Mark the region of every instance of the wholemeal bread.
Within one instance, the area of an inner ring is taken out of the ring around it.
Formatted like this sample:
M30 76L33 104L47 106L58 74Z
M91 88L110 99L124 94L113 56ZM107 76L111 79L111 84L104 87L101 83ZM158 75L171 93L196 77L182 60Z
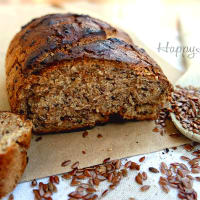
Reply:
M68 14L52 14L35 19L23 27L16 35L12 41L7 52L6 63L7 87L10 105L13 112L23 114L33 121L33 131L40 133L55 132L80 128L89 126L93 126L97 123L101 123L109 121L110 117L114 115L120 116L124 119L135 119L139 120L150 119L155 119L160 109L165 105L172 90L172 86L169 82L159 66L150 58L144 50L134 45L128 35L104 22L90 17L86 15Z
M0 198L1 198L9 193L13 190L20 179L22 175L27 164L27 150L30 144L31 137L32 123L24 119L25 118L12 113L6 112L0 112Z

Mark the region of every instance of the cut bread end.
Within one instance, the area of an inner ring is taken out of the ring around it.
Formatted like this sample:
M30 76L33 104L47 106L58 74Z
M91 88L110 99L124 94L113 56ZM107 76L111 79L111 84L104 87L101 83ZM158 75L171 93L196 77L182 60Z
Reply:
M27 150L30 144L31 137L32 123L24 119L24 117L8 112L0 112L0 198L4 197L14 189L16 185L19 181L24 171L27 164Z
M25 141L22 140L29 137L30 137L30 130L32 126L31 122L24 119L24 117L12 113L6 112L0 112L0 154L3 153L5 153L8 148L12 145L16 143L17 143L26 148L30 145Z
M49 69L39 76L35 80L31 77L29 78L33 81L30 89L30 87L21 92L21 98L18 112L24 113L33 121L34 127L34 131L39 133L56 132L94 126L97 123L103 123L109 120L110 116L114 115L118 115L124 119L135 119L139 120L150 119L155 119L159 111L168 100L170 92L169 81L156 79L153 76L139 75L130 67L125 65L121 66L113 62L97 61L92 60L86 62L66 63Z

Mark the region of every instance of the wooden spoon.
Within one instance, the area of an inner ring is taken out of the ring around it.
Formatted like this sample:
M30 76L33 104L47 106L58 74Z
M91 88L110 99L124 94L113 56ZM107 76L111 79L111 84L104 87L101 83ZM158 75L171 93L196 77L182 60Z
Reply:
M192 86L198 88L200 88L200 60L198 64L198 62L196 58L188 58L187 55L185 55L184 60L184 66L186 67L186 71L182 77L174 84L176 85L180 85L182 87ZM200 142L200 134L197 134L184 128L183 127L179 120L177 120L175 115L174 113L170 113L171 117L172 120L177 129L183 134L190 139L197 142ZM192 44L191 42L189 45L191 35L187 33L187 35L183 30L184 28L182 24L179 22L178 27L179 25L178 29L181 37L180 39L183 46L188 46L189 48ZM175 87L176 90L176 86Z

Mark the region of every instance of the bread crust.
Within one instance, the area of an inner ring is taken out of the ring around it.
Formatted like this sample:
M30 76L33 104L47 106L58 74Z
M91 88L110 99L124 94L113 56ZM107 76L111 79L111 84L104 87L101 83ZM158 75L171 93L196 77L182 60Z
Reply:
M0 153L0 198L4 197L5 196L11 192L16 186L16 185L19 181L26 167L27 163L27 149L29 148L31 139L32 123L29 121L24 121L24 118L25 117L19 116L24 122L26 126L30 127L28 132L24 132L21 136L17 138L17 141L12 143L9 147L7 147L5 151ZM9 115L14 115L13 113L5 112Z
M6 62L7 88L11 110L16 113L26 114L20 107L21 98L23 95L23 89L26 88L27 90L32 87L32 83L37 81L40 77L45 76L47 72L53 71L60 68L65 63L72 63L72 65L81 62L108 63L119 68L128 68L134 71L136 76L142 76L159 81L168 96L170 96L172 89L171 85L156 62L148 56L144 49L140 48L133 44L129 36L121 30L117 29L102 21L90 17L86 15L68 14L54 14L41 17L33 20L22 28L22 29L14 38L11 43L7 52ZM155 115L149 115L137 117L137 119L152 119L156 117ZM107 115L104 120L102 121L107 121Z

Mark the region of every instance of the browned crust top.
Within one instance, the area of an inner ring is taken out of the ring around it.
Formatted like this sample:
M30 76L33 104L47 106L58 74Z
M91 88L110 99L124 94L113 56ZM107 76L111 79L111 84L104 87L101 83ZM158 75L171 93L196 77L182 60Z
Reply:
M82 45L98 40L104 40L108 38L116 36L124 38L127 42L131 42L131 39L125 34L106 23L100 20L92 18L87 15L83 15L73 14L67 13L69 14L53 14L34 19L26 25L22 27L21 31L15 36L10 45L7 54L7 68L6 72L8 74L12 67L16 64L20 64L22 67L22 72L26 72L34 63L40 60L46 53L51 52L55 52L59 50L64 51L78 45ZM17 55L17 58L13 59L16 55Z
M21 31L15 36L11 43L7 53L6 68L7 76L11 69L17 65L22 74L26 77L29 74L39 74L43 69L48 68L54 64L68 60L71 60L79 58L93 58L101 60L108 60L132 64L131 66L133 67L138 65L146 68L153 69L153 74L161 75L165 79L160 67L147 55L143 49L141 49L134 45L130 45L131 41L130 37L128 35L121 31L100 20L91 17L87 15L82 15L67 13L69 14L53 14L34 19L23 27ZM125 42L119 39L125 40Z

